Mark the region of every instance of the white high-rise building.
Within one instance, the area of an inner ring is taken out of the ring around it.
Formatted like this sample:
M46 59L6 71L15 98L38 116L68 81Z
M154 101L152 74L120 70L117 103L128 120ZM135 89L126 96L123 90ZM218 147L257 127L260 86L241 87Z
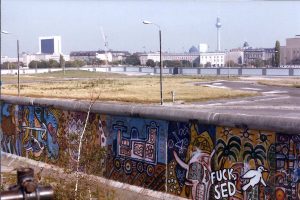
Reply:
M58 55L62 54L61 47L61 36L42 36L44 37L39 37L39 54L47 54Z

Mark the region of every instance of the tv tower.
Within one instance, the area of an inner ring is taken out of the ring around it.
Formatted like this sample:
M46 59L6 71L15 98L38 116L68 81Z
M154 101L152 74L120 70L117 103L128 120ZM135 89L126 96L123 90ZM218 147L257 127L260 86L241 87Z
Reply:
M217 31L217 51L221 51L220 36L220 32L221 24L220 19L221 18L217 17L216 25Z

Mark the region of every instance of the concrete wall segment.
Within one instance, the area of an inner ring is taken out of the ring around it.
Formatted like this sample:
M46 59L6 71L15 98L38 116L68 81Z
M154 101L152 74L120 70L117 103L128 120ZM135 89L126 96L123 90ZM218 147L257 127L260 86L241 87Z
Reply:
M252 129L266 130L289 133L290 134L300 134L300 118L294 118L275 116L271 116L249 115L233 113L224 113L208 112L199 110L182 108L175 108L160 106L130 105L126 104L106 103L96 102L91 109L91 113L99 113L108 115L147 118L162 120L176 121L181 122L198 121L205 124L211 124L221 126L225 126L236 127L245 126ZM89 106L89 101L69 100L47 99L24 97L20 98L12 96L2 96L2 100L8 103L22 105L34 105L38 106L51 107L64 110L86 112Z

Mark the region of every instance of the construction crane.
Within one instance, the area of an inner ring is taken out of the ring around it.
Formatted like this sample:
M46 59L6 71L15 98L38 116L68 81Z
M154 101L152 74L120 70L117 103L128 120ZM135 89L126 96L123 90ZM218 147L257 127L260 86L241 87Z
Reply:
M105 61L105 65L109 64L108 63L108 55L107 54L108 50L108 46L107 37L104 33L103 27L101 25L101 30L102 36L104 43L105 58L106 60Z

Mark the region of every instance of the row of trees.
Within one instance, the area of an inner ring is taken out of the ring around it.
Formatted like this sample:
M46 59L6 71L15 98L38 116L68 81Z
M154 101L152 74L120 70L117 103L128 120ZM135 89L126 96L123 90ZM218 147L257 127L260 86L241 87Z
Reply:
M86 65L86 62L78 60L72 61L58 62L55 60L51 60L47 61L41 60L43 61L31 61L29 64L29 68L64 68L62 67L69 68L78 68L83 66Z
M5 63L1 64L2 69L17 69L18 67L18 63L16 62L3 62ZM19 62L20 67L24 67L25 66L23 62Z
M199 62L193 62L193 63L187 60L166 60L164 61L163 62L163 66L166 67L199 67ZM146 63L146 66L150 67L154 67L158 66L158 67L160 66L160 62L155 62L154 60L150 59L148 59Z

